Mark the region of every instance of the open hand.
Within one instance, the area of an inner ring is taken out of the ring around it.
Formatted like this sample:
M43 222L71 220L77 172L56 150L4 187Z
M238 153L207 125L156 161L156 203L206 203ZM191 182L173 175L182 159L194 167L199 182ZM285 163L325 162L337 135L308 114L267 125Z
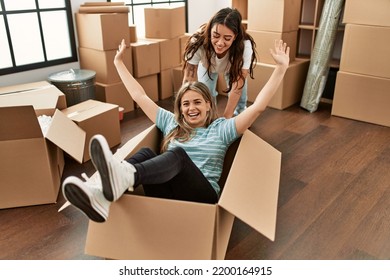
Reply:
M123 39L122 38L121 44L119 46L115 56L114 61L122 61L123 59L123 54L126 48L125 40Z
M271 54L277 65L288 66L289 64L289 57L290 47L288 47L286 43L283 42L283 40L275 40L275 44L274 49L270 49Z

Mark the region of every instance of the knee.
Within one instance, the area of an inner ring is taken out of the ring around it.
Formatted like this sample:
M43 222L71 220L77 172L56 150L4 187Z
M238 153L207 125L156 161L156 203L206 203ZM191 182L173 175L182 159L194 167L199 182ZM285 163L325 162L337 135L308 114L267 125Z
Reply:
M183 159L189 156L187 154L185 151L182 147L175 147L170 150L168 150L168 152L172 152L173 153L178 157L181 159Z

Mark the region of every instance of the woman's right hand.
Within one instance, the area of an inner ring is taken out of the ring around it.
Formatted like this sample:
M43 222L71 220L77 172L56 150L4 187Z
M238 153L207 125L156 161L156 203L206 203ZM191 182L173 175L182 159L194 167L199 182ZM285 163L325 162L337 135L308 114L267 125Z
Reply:
M119 46L114 59L114 63L116 62L123 61L123 55L126 48L125 40L123 39L122 38L121 44Z

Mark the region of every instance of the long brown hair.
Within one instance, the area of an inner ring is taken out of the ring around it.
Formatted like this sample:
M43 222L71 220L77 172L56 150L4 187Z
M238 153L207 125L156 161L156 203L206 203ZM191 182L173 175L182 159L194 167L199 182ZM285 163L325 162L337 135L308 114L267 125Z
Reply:
M210 104L210 110L208 113L205 124L206 127L210 125L218 116L216 106L212 97L210 91L206 85L201 82L190 82L183 84L177 93L175 97L174 106L174 111L175 119L178 125L163 139L161 147L161 152L166 151L170 142L175 139L181 142L185 142L191 139L194 130L191 126L187 124L181 112L181 101L183 96L188 90L192 90L198 92L204 99L204 100Z
M221 24L232 30L235 35L235 39L230 48L229 49L229 61L231 65L229 72L229 83L228 88L223 92L228 93L232 87L232 84L242 78L243 78L242 71L243 62L244 42L246 40L251 40L252 50L253 50L249 72L250 77L253 78L253 69L257 61L256 53L256 45L253 38L246 32L242 24L242 17L239 11L234 8L224 8L219 11L212 17L208 23L201 26L199 31L196 32L188 39L183 57L184 61L183 70L186 66L186 61L191 59L199 48L199 47L203 46L206 55L206 59L208 63L207 68L208 76L211 78L210 74L211 70L211 58L215 52L211 42L211 29L216 24Z

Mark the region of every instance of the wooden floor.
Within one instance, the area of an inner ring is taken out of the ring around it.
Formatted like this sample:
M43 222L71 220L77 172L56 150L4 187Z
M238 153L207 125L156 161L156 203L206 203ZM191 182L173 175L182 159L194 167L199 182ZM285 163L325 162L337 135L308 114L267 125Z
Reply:
M390 128L331 116L331 105L321 103L317 112L311 114L297 106L282 111L268 108L250 129L283 153L276 236L275 242L270 241L239 220L235 221L225 259L314 259L390 259ZM69 207L62 212L56 212L65 201L61 193L56 204L0 210L0 259L24 259L100 259L83 253L88 222L87 218L73 207ZM126 115L121 127L122 133L122 144L152 124L139 109ZM85 172L90 175L94 172L90 162L81 165L66 157L66 164L63 178ZM172 109L170 100L159 103L165 108ZM221 97L219 101L220 109L226 104L226 97Z

